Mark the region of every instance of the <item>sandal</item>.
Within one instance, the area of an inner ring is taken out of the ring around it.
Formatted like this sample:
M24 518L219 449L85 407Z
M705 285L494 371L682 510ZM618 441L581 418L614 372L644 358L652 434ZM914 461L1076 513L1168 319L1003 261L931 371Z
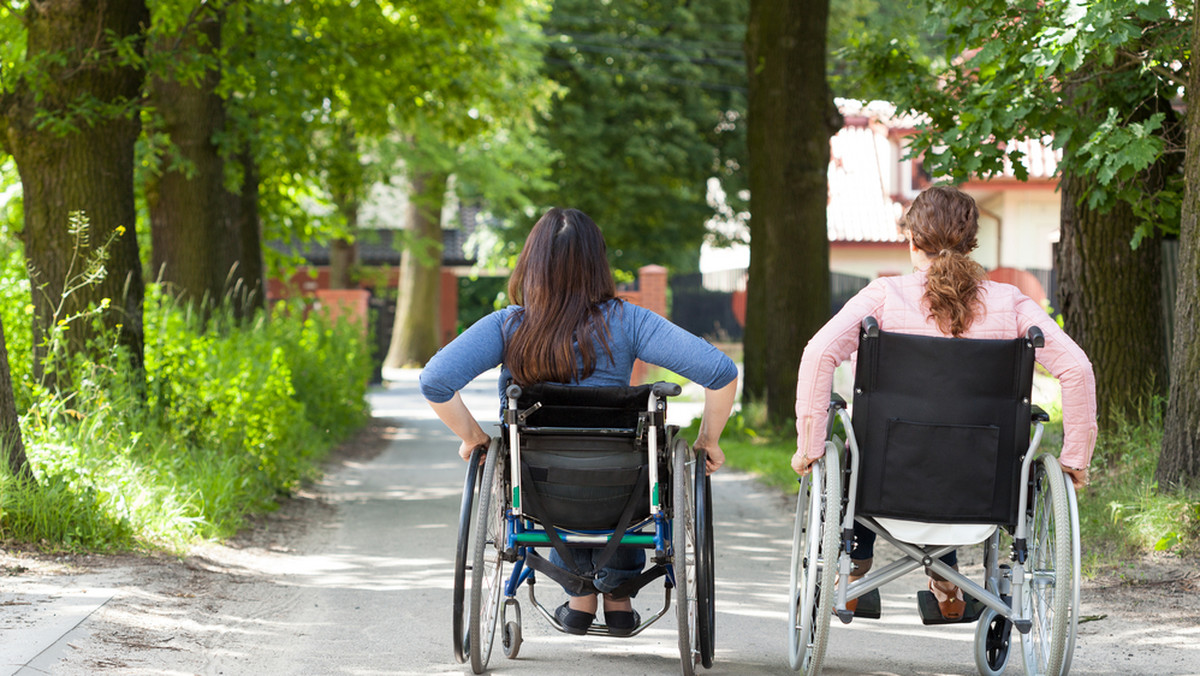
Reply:
M952 592L944 591L936 585L934 580L930 578L928 584L929 590L937 601L939 611L944 619L953 621L961 620L965 611L966 605L961 589L954 585Z
M595 619L595 614L571 609L568 602L563 604L556 609L554 614L556 619L567 633L577 635L585 635Z

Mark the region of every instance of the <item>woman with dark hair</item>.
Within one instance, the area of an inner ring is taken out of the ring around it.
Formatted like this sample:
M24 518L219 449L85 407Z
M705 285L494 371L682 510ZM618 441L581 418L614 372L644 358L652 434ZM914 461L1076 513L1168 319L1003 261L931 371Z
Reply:
M1064 436L1059 462L1076 487L1084 486L1097 432L1094 372L1086 355L1039 305L1011 285L988 281L982 267L968 256L977 247L978 209L972 197L951 186L937 185L920 193L898 225L908 244L915 272L904 276L878 278L852 298L807 344L799 367L796 409L798 442L791 464L798 474L808 473L811 464L823 455L828 402L835 368L857 349L860 321L873 315L883 330L917 335L985 339L1013 339L1024 335L1033 324L1041 328L1046 345L1037 351L1037 360L1061 381ZM958 587L935 576L929 584L945 619L961 619L966 604ZM851 582L863 576L871 567L875 533L855 523ZM941 558L949 565L956 566L955 551ZM971 490L971 486L948 486L946 490ZM846 604L853 611L857 599Z
M499 393L502 402L507 382L528 385L545 382L581 386L628 386L634 363L637 359L669 369L705 387L705 402L695 447L707 451L707 472L716 471L725 461L718 441L734 402L738 370L731 360L708 342L676 326L655 313L617 299L601 230L588 216L579 210L552 208L539 219L528 236L508 283L508 295L514 304L481 319L432 357L420 376L421 390L441 420L462 440L459 455L466 461L476 447L487 446L490 438L464 405L458 391L480 374L500 364ZM629 634L640 623L629 598L613 598L609 592L640 573L646 560L642 549L620 548L597 574L594 585L604 593L605 623L613 634ZM569 633L585 634L599 608L596 595L572 596L555 614ZM575 549L575 568L591 570L597 549ZM550 559L557 565L566 565L553 550Z

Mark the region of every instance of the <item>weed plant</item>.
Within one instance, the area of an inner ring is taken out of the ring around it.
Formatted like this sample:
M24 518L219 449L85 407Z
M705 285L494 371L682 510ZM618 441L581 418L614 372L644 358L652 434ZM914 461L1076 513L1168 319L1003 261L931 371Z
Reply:
M13 344L29 347L29 316L21 317L27 303L5 303L2 308L27 453L36 481L27 482L0 473L0 541L24 542L47 549L92 550L159 548L179 550L194 540L227 536L237 531L246 515L275 508L278 499L315 475L327 450L366 422L365 392L370 368L367 341L351 326L330 324L301 305L286 305L242 323L220 309L204 322L164 295L157 286L149 286L144 307L146 385L121 365L129 363L112 337L107 337L107 357L92 363L79 355L65 355L53 367L69 371L70 392L51 391L32 380L27 355L12 349ZM0 295L20 298L21 281L10 266L0 278Z

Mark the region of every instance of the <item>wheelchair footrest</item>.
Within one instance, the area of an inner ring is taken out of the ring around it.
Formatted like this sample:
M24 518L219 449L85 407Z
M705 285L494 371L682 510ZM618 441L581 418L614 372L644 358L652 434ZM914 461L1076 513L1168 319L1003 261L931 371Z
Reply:
M854 613L854 618L881 619L881 596L878 589L874 589L858 598L858 603Z
M969 623L978 620L986 606L968 594L964 594L965 607L963 615L960 619L951 620L944 617L941 613L935 596L927 590L920 590L918 594L918 606L923 624L930 625Z

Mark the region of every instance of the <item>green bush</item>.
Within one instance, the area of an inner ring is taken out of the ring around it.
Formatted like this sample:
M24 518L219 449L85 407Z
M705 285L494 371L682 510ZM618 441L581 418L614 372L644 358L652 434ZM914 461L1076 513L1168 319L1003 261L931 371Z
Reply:
M366 421L365 393L370 362L366 342L350 325L334 325L306 314L304 305L288 306L240 323L224 312L204 321L177 306L153 286L147 289L145 312L145 383L113 365L129 363L114 340L99 365L76 355L55 366L70 371L71 393L57 393L33 384L21 424L35 482L22 482L10 476L0 477L0 537L51 548L106 549L136 546L178 548L193 540L234 534L247 514L273 509L277 499L317 473L323 454Z

